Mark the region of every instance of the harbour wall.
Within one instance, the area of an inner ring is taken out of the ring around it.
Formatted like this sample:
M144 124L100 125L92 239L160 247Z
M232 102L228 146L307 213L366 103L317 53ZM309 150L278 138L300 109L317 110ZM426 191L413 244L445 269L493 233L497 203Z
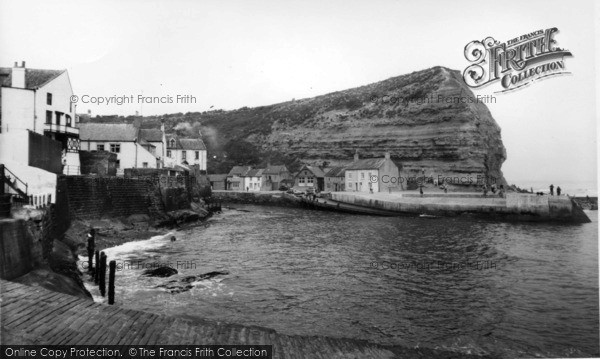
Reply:
M513 220L544 221L559 221L580 223L591 222L578 204L568 197L543 196L515 193L507 193L505 198L467 194L460 196L456 194L446 195L430 195L421 197L421 195L396 193L389 195L383 193L367 194L336 192L332 194L332 200L365 207L374 208L403 213L442 215L455 215L463 213L469 213L495 217L502 217Z
M212 193L211 200L226 203L254 204L261 205L290 206L300 206L300 200L294 196L280 191L276 191L268 192L264 191L256 192L241 191L219 190L213 190Z
M158 177L139 178L84 176L61 176L58 181L66 190L68 199L68 211L71 218L76 219L96 219L104 217L123 217L135 214L146 214L152 217L159 217L163 212L190 208L191 189L184 182L183 186L177 181L164 180Z

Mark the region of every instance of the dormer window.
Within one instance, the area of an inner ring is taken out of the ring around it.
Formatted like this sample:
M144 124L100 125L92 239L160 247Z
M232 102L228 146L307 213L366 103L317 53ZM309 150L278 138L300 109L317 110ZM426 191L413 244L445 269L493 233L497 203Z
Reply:
M175 141L176 140L172 139L170 141L170 147L173 147L171 148L175 147Z
M47 105L52 105L52 95L51 93L47 93Z

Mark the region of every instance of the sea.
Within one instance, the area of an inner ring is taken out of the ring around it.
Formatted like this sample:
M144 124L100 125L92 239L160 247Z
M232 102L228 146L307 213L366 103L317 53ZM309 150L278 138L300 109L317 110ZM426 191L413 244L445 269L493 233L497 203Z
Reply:
M576 357L599 356L598 211L585 211L593 223L577 224L502 222L460 216L449 218L377 217L291 208L247 205L233 205L200 226L141 241L128 243L106 250L108 260L117 260L116 305L161 314L190 318L199 318L272 328L285 334L314 335L360 339L383 344L437 349L474 354L490 354L508 358L529 356L546 357ZM179 272L168 278L144 276L144 270L167 264ZM160 286L192 276L191 289L175 294ZM88 281L88 287L97 301L105 301ZM197 278L208 272L224 273L205 279Z

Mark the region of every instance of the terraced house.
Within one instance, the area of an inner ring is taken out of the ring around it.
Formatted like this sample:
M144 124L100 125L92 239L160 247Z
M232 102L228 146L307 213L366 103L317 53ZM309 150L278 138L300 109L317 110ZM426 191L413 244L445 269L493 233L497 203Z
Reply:
M133 124L88 123L81 123L80 127L81 149L88 151L107 151L117 154L117 175L123 175L126 168L162 168L163 164L159 154L157 155L156 146L143 137L147 133L143 132Z
M165 163L169 166L181 165L185 166L192 165L198 165L200 170L205 171L207 167L207 149L202 139L192 138L181 138L175 134L166 135L166 148Z

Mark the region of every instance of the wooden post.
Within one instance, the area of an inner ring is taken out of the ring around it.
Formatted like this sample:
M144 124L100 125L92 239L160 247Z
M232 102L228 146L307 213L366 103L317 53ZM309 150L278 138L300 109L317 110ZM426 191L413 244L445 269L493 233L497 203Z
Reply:
M92 274L93 272L93 266L94 246L94 241L92 237L88 237L87 251L88 255L88 273Z
M95 253L95 261L94 278L94 282L95 284L99 284L100 268L100 255L98 250L96 250Z
M114 304L115 286L115 280L116 262L115 260L111 260L109 264L109 274L108 295L108 304Z
M100 281L99 279L100 292L103 297L106 295L106 264L107 258L105 253L101 251L100 258Z

